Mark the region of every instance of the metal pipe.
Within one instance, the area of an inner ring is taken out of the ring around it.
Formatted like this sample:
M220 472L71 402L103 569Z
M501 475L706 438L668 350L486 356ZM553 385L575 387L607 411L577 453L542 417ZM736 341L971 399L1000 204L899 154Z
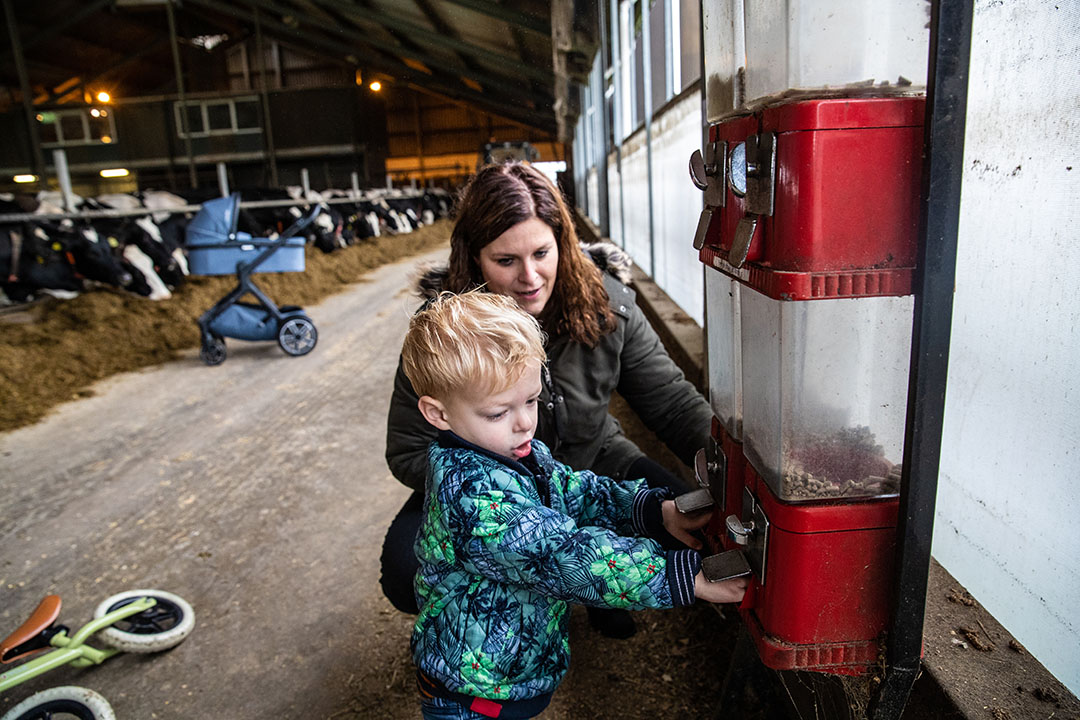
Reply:
M921 664L922 640L948 369L960 204L973 10L973 0L934 0L932 6L921 200L922 218L918 256L904 457L897 532L898 540L891 625L887 638L885 675L868 711L873 720L892 720L900 718Z
M624 190L622 160L622 129L624 124L622 114L622 97L624 90L622 86L621 25L619 0L611 0L611 15L614 67L614 81L615 95L613 99L613 110L615 129L613 134L616 156L616 167L618 174L619 198L619 235L621 247L626 248Z
M421 111L418 95L413 93L413 100L415 123L415 133L417 145L417 153L419 173L421 181L424 179L425 172L424 167L423 137ZM416 187L414 182L413 187Z
M186 151L188 158L190 184L192 188L198 188L197 176L191 140L191 129L188 125L188 117L185 97L181 62L177 38L173 4L174 0L166 0L166 12L168 21L179 103L181 110L181 117L183 124Z
M112 209L93 210L53 213L16 213L0 214L0 224L69 219L84 220L149 216L163 214L182 214L198 212L202 206L197 204L164 208L140 208L128 210ZM377 198L407 198L416 197L419 192L408 189L387 190L377 189L365 191L359 198L335 198L321 200L322 204L342 204ZM246 201L239 203L240 209L288 207L310 204L303 200L289 200L278 200Z
M356 198L360 196L359 182L358 173L354 171L350 174L351 180L351 185L353 194Z
M64 200L64 207L68 212L73 212L76 205L67 161L66 152L62 149L53 149L53 155L54 167Z
M301 169L300 173L301 175L301 184L305 200L306 200L310 191L310 181L308 169L306 167Z
M38 186L43 188L44 163L36 121L27 68L14 13L10 0L3 0L5 18L8 26L9 36L19 82L33 166L33 172L38 178Z
M653 192L652 123L652 115L653 111L652 100L651 33L650 3L642 1L641 5L642 11L643 74L643 81L646 149L646 182L648 218L647 222L649 246L649 275L656 279L656 263Z
M227 172L227 165L223 162L216 163L217 173L221 197L228 197L230 193Z
M611 118L607 109L606 76L610 56L609 39L604 31L606 15L604 2L598 2L598 8L600 31L600 49L601 57L598 93L600 114L600 135L597 149L594 153L594 159L597 163L599 224L601 235L610 238L610 216L607 168L608 140L610 136Z
M269 159L270 182L273 187L277 187L279 183L277 161L274 145L268 91L268 84L266 80L264 47L263 43L259 7L254 8L254 19L256 35L256 50L258 57L258 65L261 103L264 129L264 136L267 154Z

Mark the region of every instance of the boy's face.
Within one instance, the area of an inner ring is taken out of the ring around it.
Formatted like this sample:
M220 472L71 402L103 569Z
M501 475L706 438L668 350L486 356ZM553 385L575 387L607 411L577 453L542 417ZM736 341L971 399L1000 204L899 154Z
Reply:
M531 443L537 423L537 400L541 390L539 367L527 369L508 389L495 393L480 391L460 391L440 400L427 396L420 398L420 408L426 419L439 429L450 430L465 440L493 453L516 460L526 457L531 451Z

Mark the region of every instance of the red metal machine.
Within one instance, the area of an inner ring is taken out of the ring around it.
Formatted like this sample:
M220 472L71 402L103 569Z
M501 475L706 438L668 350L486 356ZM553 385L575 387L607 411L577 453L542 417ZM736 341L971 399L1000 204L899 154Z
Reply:
M714 409L713 442L698 468L718 511L709 530L716 550L739 550L748 560L753 579L740 610L766 666L859 675L878 664L892 596L899 485L904 436L913 307L912 287L918 236L924 97L826 98L784 101L712 124L704 152L691 158L691 175L706 199L694 243L706 265L707 351L711 403Z

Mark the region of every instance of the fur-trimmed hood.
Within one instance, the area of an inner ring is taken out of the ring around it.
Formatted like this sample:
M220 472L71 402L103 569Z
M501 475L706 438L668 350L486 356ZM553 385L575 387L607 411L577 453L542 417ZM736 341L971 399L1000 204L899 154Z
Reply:
M611 275L625 285L630 285L632 261L629 255L622 249L610 242L599 242L597 243L580 243L581 248L600 270ZM423 265L419 267L415 283L415 289L422 299L433 299L444 289L448 275L448 267L445 263Z

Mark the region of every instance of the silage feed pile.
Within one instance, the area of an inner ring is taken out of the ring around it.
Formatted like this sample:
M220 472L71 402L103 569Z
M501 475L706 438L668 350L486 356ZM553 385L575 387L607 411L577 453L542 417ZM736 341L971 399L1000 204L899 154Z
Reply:
M69 300L47 299L20 312L16 307L0 317L0 432L36 423L58 404L92 394L91 383L117 373L134 370L172 360L182 351L200 345L196 319L237 284L234 276L204 277L191 276L168 300L152 301L118 290L105 288L87 292ZM275 302L308 307L358 281L371 269L448 244L452 223L442 219L408 234L372 238L326 255L308 245L305 273L259 274L255 282Z

